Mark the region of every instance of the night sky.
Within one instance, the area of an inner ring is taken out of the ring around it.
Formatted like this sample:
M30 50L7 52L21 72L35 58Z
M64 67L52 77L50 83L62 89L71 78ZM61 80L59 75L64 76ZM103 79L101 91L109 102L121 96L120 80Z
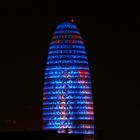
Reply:
M35 1L21 3L17 2L5 3L0 8L1 33L0 46L0 131L7 130L37 130L41 129L42 120L42 98L44 74L48 51L50 41L57 24L64 21L68 21L73 18L80 31L85 43L91 71L93 85L95 110L95 125L96 137L103 137L104 140L127 140L131 139L135 140L138 134L139 130L138 124L140 119L140 103L139 99L140 89L140 78L139 74L140 70L139 53L140 41L140 20L137 8L134 8L132 3L111 3L113 6L109 6L110 2L106 1L102 3L96 2L90 3L66 1L61 3L57 0L51 0L50 2L40 1L39 2Z

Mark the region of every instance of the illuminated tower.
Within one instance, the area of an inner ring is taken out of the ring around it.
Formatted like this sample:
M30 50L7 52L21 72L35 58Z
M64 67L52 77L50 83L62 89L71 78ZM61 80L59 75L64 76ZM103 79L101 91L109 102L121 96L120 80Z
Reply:
M48 56L46 68L45 73L44 90L43 97L43 129L57 129L58 133L81 134L94 135L94 127L93 123L94 119L92 91L90 75L88 64L87 57L83 41L79 31L76 26L72 23L68 22L65 22L58 25L51 40Z

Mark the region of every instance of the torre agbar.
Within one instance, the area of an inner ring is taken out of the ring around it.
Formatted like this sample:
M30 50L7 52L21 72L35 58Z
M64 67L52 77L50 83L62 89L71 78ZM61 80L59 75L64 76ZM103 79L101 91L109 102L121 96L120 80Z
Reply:
M87 57L84 44L82 38L78 29L76 25L70 22L65 22L58 25L54 33L50 44L47 61L45 72L44 86L43 99L43 130L57 130L58 133L79 134L90 135L94 136L94 121L93 98L92 87L91 83L90 74Z

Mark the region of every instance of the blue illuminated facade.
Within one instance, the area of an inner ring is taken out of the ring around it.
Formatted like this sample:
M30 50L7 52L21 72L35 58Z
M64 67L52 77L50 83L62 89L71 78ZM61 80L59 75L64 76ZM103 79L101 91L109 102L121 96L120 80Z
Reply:
M90 75L85 47L81 36L76 26L72 23L68 22L65 22L58 25L51 40L48 56L45 73L44 87L43 98L43 129L57 129L58 133L81 134L87 134L94 135L94 115L93 106L92 89Z

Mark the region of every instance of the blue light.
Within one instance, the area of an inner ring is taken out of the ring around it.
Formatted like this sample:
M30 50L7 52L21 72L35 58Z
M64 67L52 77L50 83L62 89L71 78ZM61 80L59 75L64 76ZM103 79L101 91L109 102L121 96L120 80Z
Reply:
M48 57L46 65L44 81L43 104L43 120L44 124L43 129L56 129L60 133L65 133L66 128L69 128L69 134L94 134L94 128L93 124L87 124L86 125L87 121L94 122L93 102L92 95L92 91L90 75L85 47L80 33L77 28L73 23L66 22L57 26L56 30L53 35L48 54Z

